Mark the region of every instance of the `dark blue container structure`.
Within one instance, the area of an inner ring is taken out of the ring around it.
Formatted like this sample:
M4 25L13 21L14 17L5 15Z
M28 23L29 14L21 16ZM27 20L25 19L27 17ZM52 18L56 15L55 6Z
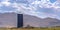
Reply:
M18 20L17 24L17 28L23 27L23 14L17 14L17 18Z

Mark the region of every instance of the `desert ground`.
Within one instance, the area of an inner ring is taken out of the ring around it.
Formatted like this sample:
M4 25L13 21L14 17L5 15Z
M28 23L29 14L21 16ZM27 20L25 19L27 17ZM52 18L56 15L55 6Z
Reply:
M43 27L45 28L41 27L40 28L38 27L31 27L27 28L0 28L0 30L60 30L60 27Z

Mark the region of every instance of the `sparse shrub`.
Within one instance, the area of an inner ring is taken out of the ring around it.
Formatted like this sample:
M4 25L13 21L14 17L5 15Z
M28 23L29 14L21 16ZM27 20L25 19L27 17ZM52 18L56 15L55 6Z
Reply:
M28 29L32 28L33 29L35 27L28 25L24 28L30 28Z
M48 29L48 27L39 27L42 29Z

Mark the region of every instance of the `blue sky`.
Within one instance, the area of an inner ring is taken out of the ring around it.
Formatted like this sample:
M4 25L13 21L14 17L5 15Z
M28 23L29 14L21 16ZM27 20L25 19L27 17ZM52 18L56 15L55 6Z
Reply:
M0 0L0 13L13 12L20 13L27 14L35 16L42 18L48 17L55 18L59 19L60 17L60 13L59 15L60 11L60 5L59 0Z
M50 0L51 3L53 3L57 0Z

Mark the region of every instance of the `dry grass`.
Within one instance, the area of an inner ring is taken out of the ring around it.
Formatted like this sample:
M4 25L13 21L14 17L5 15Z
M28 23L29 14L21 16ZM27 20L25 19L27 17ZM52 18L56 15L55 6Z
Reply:
M60 27L50 27L48 28L0 28L0 30L60 30Z

